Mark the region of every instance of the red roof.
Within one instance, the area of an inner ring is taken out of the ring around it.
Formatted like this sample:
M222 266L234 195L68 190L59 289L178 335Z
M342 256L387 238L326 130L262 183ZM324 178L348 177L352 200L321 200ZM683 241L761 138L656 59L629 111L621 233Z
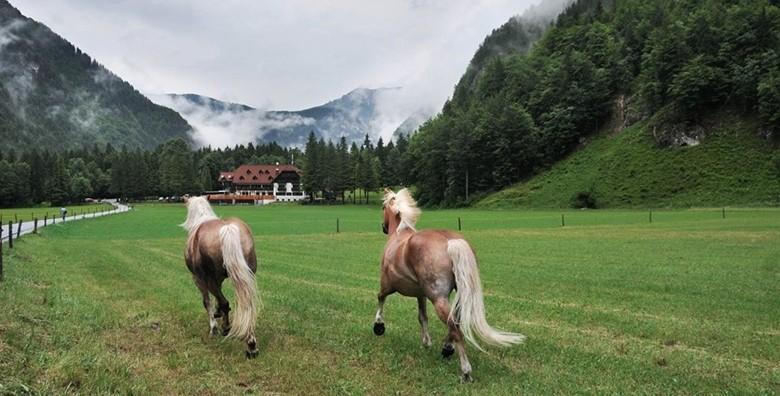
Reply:
M301 170L295 166L287 164L283 165L261 164L243 165L231 172L220 172L219 181L228 181L234 184L244 185L261 184L272 184L278 175L284 172L294 172L302 176Z

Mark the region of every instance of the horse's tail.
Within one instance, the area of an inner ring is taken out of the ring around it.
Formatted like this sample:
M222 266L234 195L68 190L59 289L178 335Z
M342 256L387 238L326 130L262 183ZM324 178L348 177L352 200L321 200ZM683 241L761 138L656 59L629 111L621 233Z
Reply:
M451 308L450 317L458 322L464 337L478 349L483 350L477 341L477 337L490 345L506 346L523 342L526 337L522 334L506 332L495 329L487 323L479 273L476 258L469 244L464 239L453 239L448 241L447 250L451 260L457 287L457 293Z
M226 224L220 228L219 233L221 241L223 261L229 277L234 284L236 297L236 308L229 336L244 339L254 334L256 315L256 286L255 275L249 267L243 254L240 231L236 224Z

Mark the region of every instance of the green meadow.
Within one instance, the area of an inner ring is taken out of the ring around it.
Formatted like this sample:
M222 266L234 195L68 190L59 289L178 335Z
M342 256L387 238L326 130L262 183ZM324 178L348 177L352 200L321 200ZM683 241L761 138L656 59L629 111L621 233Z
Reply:
M254 230L260 262L258 278L263 305L258 318L259 358L246 361L242 342L208 336L208 322L197 290L181 258L186 235L178 225L186 215L182 205L140 205L130 213L46 227L39 235L24 236L10 252L4 245L5 279L0 284L0 394L34 393L39 394L226 394L249 393L330 394L650 394L780 394L780 209L726 209L697 209L653 212L641 211L496 211L471 209L424 211L418 228L458 228L458 220L479 257L489 322L497 327L528 335L526 344L506 349L490 348L484 353L467 346L476 382L460 384L457 359L443 360L439 354L445 326L431 317L432 349L421 347L415 300L393 294L385 306L386 334L378 338L371 332L379 279L379 259L386 238L380 231L381 211L377 206L312 207L287 205L260 207L215 207L219 215L243 217ZM224 285L233 300L229 281Z

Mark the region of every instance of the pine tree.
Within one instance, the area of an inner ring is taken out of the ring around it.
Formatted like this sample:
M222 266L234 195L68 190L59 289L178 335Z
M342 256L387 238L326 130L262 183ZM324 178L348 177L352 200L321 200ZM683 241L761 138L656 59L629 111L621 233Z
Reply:
M308 138L305 150L306 157L303 169L303 174L302 183L305 190L309 192L310 200L313 201L317 192L322 190L322 179L320 166L321 160L320 149L319 144L313 131L311 131Z

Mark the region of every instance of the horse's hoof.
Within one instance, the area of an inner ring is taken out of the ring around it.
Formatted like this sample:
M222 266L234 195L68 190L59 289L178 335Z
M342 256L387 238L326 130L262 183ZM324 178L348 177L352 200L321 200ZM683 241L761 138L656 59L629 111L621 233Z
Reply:
M474 382L474 380L470 373L464 373L461 377L461 383L470 383Z
M253 350L255 351L245 351L246 358L248 359L252 359L256 358L259 354L259 351L257 350Z
M454 353L455 352L454 347L450 344L445 344L441 352L442 357L446 359L450 358Z
M214 328L210 328L209 335L212 336L217 336L218 334L218 330L215 326Z
M373 329L374 334L378 336L380 336L384 334L385 332L385 327L384 323L375 323Z
M223 328L222 331L222 335L224 336L228 336L230 332L230 328Z

